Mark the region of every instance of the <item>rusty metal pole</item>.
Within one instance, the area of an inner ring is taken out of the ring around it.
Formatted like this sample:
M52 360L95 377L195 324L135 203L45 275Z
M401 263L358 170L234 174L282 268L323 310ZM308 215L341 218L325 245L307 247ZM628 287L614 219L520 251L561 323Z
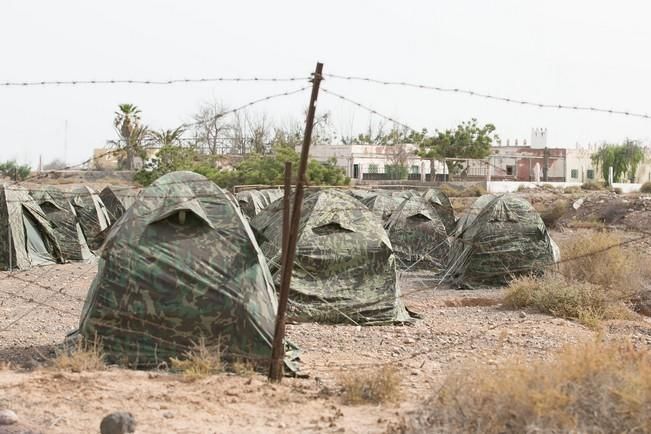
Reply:
M286 310L286 302L288 297L298 234L298 229L302 207L311 139L313 129L316 106L320 83L322 79L323 64L318 62L312 80L312 90L307 114L305 130L296 182L296 187L287 242L287 252L281 267L280 298L285 294L285 306L279 301L278 311L283 313L282 318L279 314L276 321L282 323L281 332L274 336L274 345L281 345L279 350L274 346L272 353L272 360L274 353L278 354L278 350L284 357L284 349L282 345L284 338L284 314ZM276 364L272 361L269 378L273 381L280 382L282 378L282 359L279 364L281 368L277 371L271 372Z
M272 343L272 357L269 374L269 378L273 381L280 381L283 375L284 351L283 341L285 330L285 317L288 299L288 291L281 291L279 297L273 342ZM283 208L282 246L281 255L281 274L282 268L286 262L286 257L288 250L288 245L290 224L291 172L292 166L291 162L285 162Z

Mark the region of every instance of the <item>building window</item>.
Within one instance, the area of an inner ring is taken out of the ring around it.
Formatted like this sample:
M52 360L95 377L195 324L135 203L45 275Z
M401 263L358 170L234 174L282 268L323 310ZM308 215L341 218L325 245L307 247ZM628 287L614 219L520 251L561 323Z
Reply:
M586 175L587 179L594 179L594 170L592 169L588 169L586 173Z
M578 179L578 169L571 169L571 178L574 179Z
M368 173L372 173L374 174L378 173L378 165L376 164L369 164L368 167Z
M509 176L513 176L515 171L515 166L511 165L507 165L506 168L506 175Z
M417 165L412 165L410 168L410 173L413 174L419 174L419 166Z

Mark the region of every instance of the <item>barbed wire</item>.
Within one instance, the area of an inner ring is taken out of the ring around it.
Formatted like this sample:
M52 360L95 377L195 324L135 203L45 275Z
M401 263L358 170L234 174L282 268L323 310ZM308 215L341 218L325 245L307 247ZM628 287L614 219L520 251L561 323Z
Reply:
M588 106L544 103L515 98L503 97L461 88L451 88L401 81L388 81L368 77L340 75L336 74L324 74L324 76L335 79L351 81L359 81L390 86L399 86L448 93L465 94L470 96L477 97L509 103L540 108L545 108L567 110L595 112L635 117L645 119L651 119L651 115L644 113L640 113L629 111Z
M63 81L57 80L31 81L10 81L0 82L0 86L7 87L23 87L46 86L65 86L88 85L114 85L118 84L137 85L166 85L226 82L235 83L268 82L284 82L307 81L310 77L263 77L254 77L217 77L195 78L179 78L164 80L120 79L104 79L90 80L86 79L80 80L67 80Z

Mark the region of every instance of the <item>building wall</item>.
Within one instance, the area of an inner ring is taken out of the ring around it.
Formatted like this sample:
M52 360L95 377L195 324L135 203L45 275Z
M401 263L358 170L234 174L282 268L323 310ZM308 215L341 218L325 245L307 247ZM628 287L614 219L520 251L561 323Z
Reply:
M585 149L568 149L566 153L566 169L565 174L567 182L578 182L582 183L590 181L598 181L602 179L600 172L597 167L591 161L592 151Z
M540 179L543 179L543 169L545 162L545 149L526 147L502 146L492 147L492 154L489 158L492 169L491 179L500 180L523 181L523 182L534 181L536 177L536 166L540 167ZM566 150L561 148L548 148L548 181L565 181L565 169Z

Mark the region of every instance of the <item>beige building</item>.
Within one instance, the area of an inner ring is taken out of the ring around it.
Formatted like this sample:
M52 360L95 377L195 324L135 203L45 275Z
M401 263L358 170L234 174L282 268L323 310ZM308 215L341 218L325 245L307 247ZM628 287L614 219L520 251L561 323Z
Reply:
M94 148L91 164L89 164L90 168L94 170L114 171L119 169L119 163L126 159L126 152L123 150L119 150L115 148ZM158 149L149 148L145 150L148 161L153 158L158 154ZM139 156L134 159L134 169L139 169L143 167L143 161Z

